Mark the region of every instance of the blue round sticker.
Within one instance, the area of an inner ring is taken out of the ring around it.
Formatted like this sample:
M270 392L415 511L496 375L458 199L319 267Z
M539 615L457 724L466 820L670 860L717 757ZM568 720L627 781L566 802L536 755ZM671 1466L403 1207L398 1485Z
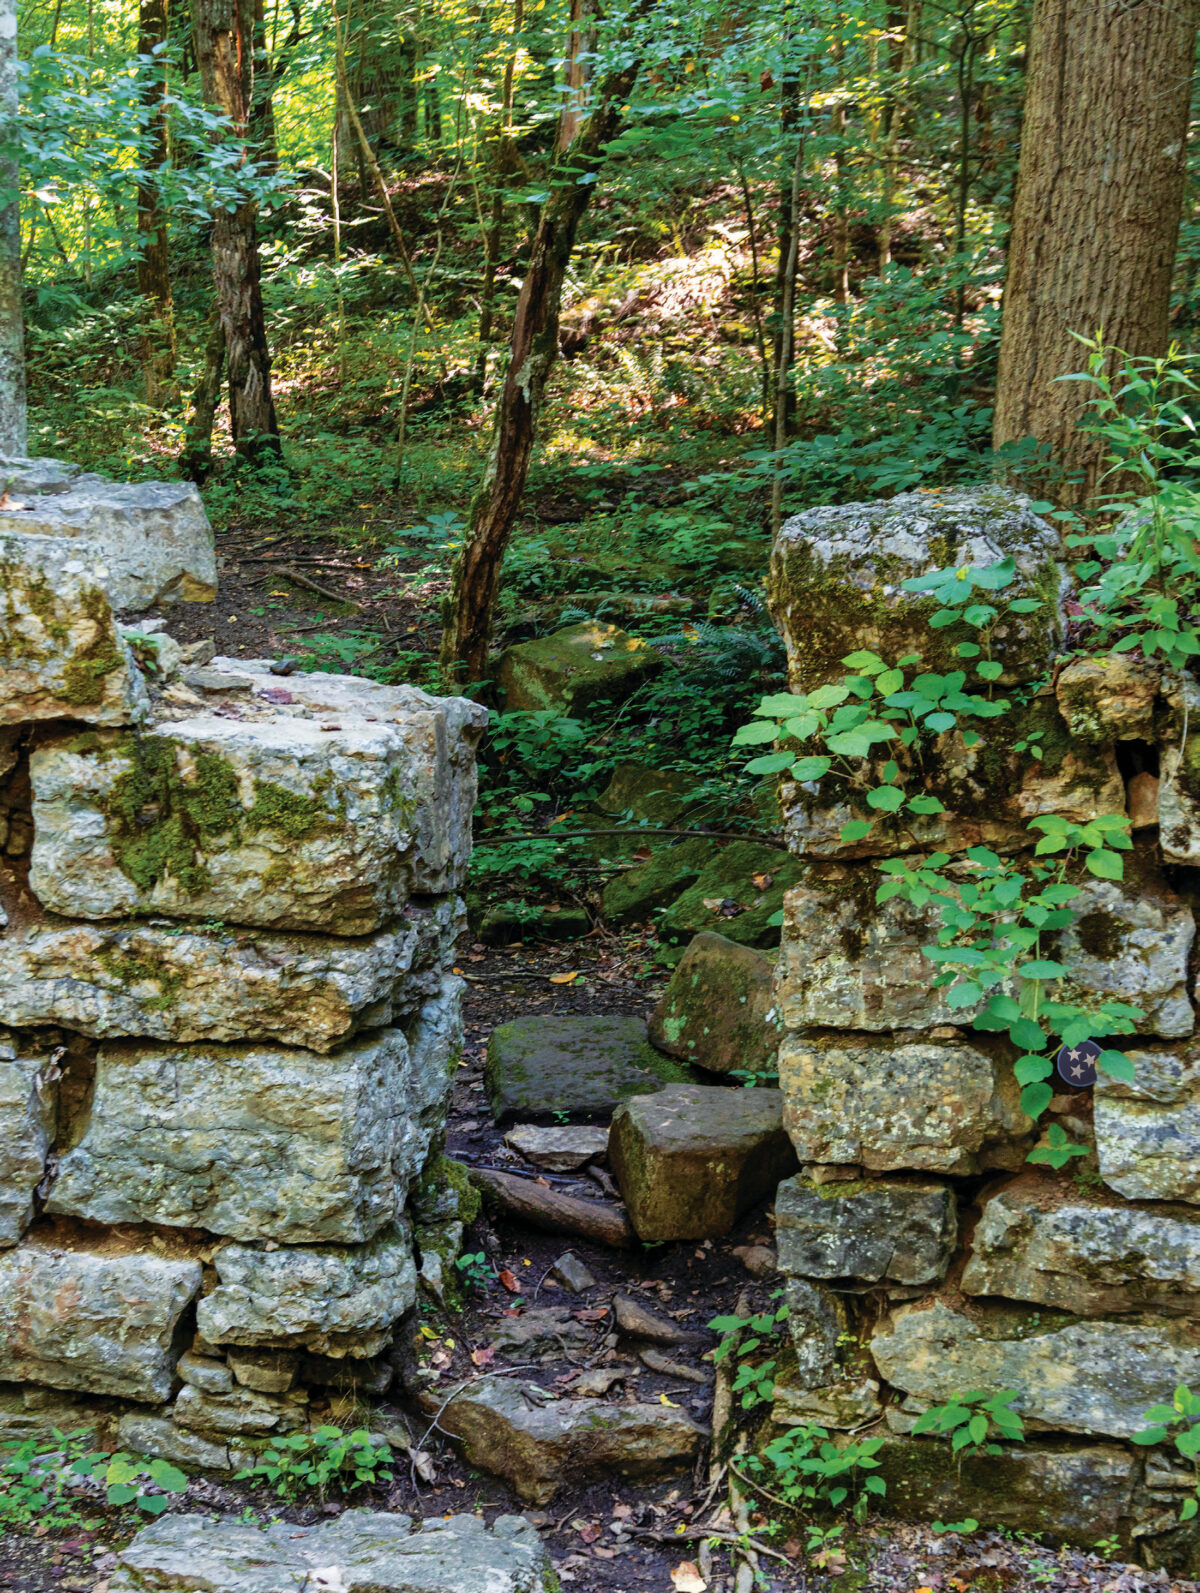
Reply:
M1097 1076L1096 1060L1101 1053L1101 1047L1096 1041L1086 1040L1071 1046L1063 1046L1057 1054L1056 1064L1058 1074L1063 1081L1074 1088L1084 1088L1094 1084Z

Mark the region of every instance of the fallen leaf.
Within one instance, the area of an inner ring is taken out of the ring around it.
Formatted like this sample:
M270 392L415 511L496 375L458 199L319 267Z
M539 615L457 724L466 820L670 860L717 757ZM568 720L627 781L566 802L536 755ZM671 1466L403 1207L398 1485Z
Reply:
M773 884L774 876L769 873L758 873L751 876L754 886L760 891L767 890Z
M553 974L549 976L549 982L556 984L569 984L579 977L579 971L575 970L569 972Z
M683 1561L670 1572L670 1580L677 1593L706 1593L707 1584L701 1575L695 1562Z
M666 1393L660 1393L659 1398L659 1402L663 1405L672 1408L680 1408L679 1404L670 1400Z
M522 1293L521 1284L511 1270L503 1269L497 1275L500 1282L507 1291L514 1294Z
M586 1323L593 1323L603 1320L609 1313L609 1307L595 1307L576 1311L571 1314L575 1320Z
M702 898L702 903L705 909L715 913L719 911L724 904L724 898L714 898Z
M414 1451L411 1457L413 1468L422 1481L432 1484L436 1480L437 1474L436 1464L432 1455L425 1451Z
M471 1357L472 1363L479 1367L490 1365L495 1355L495 1345L489 1345L472 1350Z
M597 1545L592 1548L593 1556L606 1560L615 1559L617 1550Z
M580 1538L585 1542L589 1544L593 1543L600 1537L602 1529L598 1523L586 1523L578 1529Z

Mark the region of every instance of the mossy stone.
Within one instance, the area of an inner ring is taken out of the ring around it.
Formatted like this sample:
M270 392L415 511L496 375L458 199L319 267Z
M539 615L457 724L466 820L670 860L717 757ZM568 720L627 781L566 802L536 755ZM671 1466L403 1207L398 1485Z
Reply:
M680 771L658 770L633 762L618 764L608 786L595 803L601 813L614 817L627 815L632 823L672 825L686 809L698 799L697 784L694 777Z
M509 649L500 658L496 677L508 711L552 711L575 715L595 703L619 701L663 666L666 660L643 640L601 621L587 620Z
M627 1015L602 1015L557 1017L533 1016L502 1024L491 1032L485 1066L485 1085L494 1120L547 1118L562 1113L574 1118L607 1117L623 1099L660 1090L666 1083L687 1078L687 1070L654 1050L646 1040L644 1021Z
M666 909L659 922L659 933L666 940L681 941L707 929L716 929L728 939L743 945L762 947L779 945L779 924L773 921L782 910L785 891L803 877L804 865L790 853L753 842L734 842L725 847L705 865L695 882Z
M722 853L722 842L693 837L658 851L647 861L616 876L604 888L601 898L602 913L608 923L617 926L644 921L657 909L667 906L698 880L707 866Z
M774 965L771 958L715 932L698 934L688 946L650 1020L649 1037L660 1050L716 1073L775 1073L780 1033L772 992Z

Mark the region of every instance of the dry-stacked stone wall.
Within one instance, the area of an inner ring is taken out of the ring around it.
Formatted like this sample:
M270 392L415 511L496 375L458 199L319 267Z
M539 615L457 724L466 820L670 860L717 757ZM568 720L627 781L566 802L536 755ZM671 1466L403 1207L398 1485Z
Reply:
M779 1189L776 1227L796 1356L780 1386L774 1419L887 1437L881 1455L891 1509L1047 1529L1088 1544L1114 1533L1175 1567L1200 1560L1178 1508L1196 1479L1157 1450L1130 1445L1148 1410L1183 1384L1200 1391L1200 1056L1194 1007L1196 866L1200 859L1200 688L1131 657L1072 657L1068 571L1056 532L1021 499L992 488L814 510L787 521L773 549L772 607L789 651L792 690L809 692L847 672L839 660L864 646L891 660L919 651L933 670L948 670L964 628L930 629L931 599L903 593L900 582L940 568L1014 560L1017 580L1005 596L1034 595L1043 607L1000 623L991 643L1012 708L969 749L956 729L939 736L922 776L945 812L877 821L868 837L844 844L841 827L861 815L832 774L811 785L783 785L788 843L807 871L787 896L776 995L785 1031L778 1061L787 1127L803 1170ZM1103 813L1129 814L1134 844L1121 882L1087 877L1054 955L1070 969L1070 998L1087 1007L1115 999L1143 1009L1137 1035L1119 1042L1135 1065L1135 1080L1059 1091L1036 1126L1022 1113L1008 1037L975 1031L972 1010L951 1008L921 947L937 940L938 909L875 899L883 858L951 854L982 844L1019 860L1034 845L1029 819L1050 814L1081 822ZM920 1412L970 1390L1015 1390L1028 1437L999 1455L954 1459L947 1440L911 1435ZM1058 1170L1026 1161L1052 1122L1090 1152ZM1040 759L1018 748L1036 729Z
M477 743L487 716L476 704L343 676L275 674L269 663L187 655L164 634L135 636L140 665L109 598L128 600L134 557L118 570L87 517L67 535L71 494L59 488L53 506L2 528L5 596L0 619L0 1432L85 1424L123 1446L201 1466L235 1465L240 1445L302 1425L314 1390L381 1391L392 1376L388 1354L398 1322L414 1305L419 1266L432 1282L460 1232L454 1192L434 1176L461 1030L461 982L449 972L464 913L457 895L469 853ZM160 537L164 584L211 563L211 534L189 500L177 544Z

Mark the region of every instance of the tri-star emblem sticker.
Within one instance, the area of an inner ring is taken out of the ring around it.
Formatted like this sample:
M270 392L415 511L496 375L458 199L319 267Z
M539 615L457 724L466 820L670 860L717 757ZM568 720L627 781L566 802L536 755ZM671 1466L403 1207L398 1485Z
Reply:
M1091 1040L1085 1040L1073 1046L1064 1046L1058 1051L1056 1061L1057 1072L1062 1080L1072 1087L1082 1089L1094 1084L1096 1079L1096 1063L1101 1051L1100 1044Z

